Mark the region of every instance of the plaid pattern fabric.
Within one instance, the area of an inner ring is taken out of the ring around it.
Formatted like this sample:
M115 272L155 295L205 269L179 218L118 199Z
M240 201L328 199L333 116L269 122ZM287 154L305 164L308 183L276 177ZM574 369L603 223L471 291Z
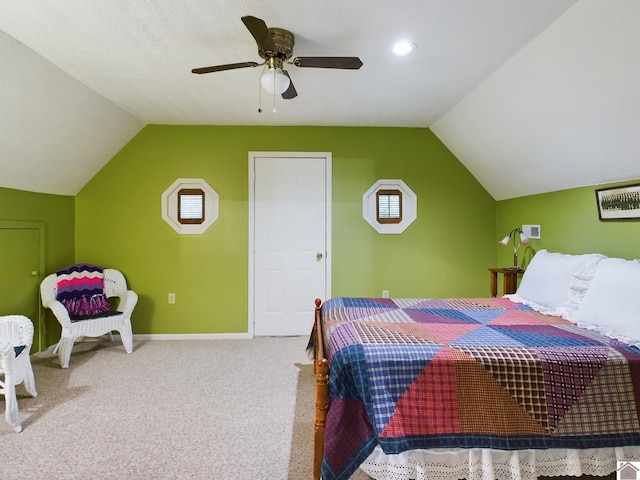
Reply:
M447 353L447 349L441 349L428 363L423 370L400 397L396 403L396 408L391 411L391 418L383 430L382 437L391 438L406 436L435 435L449 432L452 428L459 429L459 411L455 408L450 408L451 400L455 398L457 389L455 368L451 356ZM432 412L432 416L428 418L423 415L424 410Z
M547 433L549 429L548 425L547 408L544 379L542 365L534 353L522 348L504 347L487 348L481 347L460 347L461 351L468 353L470 357L482 365L490 374L539 425Z
M331 363L323 474L324 479L348 479L377 444L388 454L419 448L491 448L502 449L591 448L640 445L640 350L579 327L562 318L543 315L527 307L504 298L476 299L397 299L337 298L326 301L322 310L324 331Z

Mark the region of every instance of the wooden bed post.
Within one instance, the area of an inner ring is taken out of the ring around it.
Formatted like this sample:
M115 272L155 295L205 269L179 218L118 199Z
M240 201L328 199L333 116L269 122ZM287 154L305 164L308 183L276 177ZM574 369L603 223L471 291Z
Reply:
M314 480L321 480L321 470L324 453L324 436L327 412L328 408L328 396L329 364L324 355L324 343L323 332L321 322L321 300L316 298L315 303L314 344L314 370L316 381L316 405L314 435L314 447L313 476Z

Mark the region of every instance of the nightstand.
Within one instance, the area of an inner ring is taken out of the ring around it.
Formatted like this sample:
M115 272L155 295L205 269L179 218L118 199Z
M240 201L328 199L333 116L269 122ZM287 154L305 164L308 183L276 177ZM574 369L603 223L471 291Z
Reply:
M490 268L491 276L491 297L497 297L497 290L498 274L503 274L503 294L512 294L516 292L517 288L517 276L523 274L524 270L517 268Z

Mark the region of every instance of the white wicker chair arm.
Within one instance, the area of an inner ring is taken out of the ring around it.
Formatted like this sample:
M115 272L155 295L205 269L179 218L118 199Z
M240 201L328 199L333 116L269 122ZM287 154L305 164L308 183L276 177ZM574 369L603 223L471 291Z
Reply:
M128 290L120 295L119 294L120 301L117 310L129 316L133 313L133 310L138 302L138 294L132 290Z
M8 359L11 355L12 350L13 352L13 346L8 341L4 340L0 340L0 355L6 359Z
M118 305L117 310L122 312L129 316L131 315L137 303L138 299L137 293L132 290L128 290L119 296L120 301Z
M13 346L26 346L30 348L32 344L34 331L33 323L27 317L20 315L8 315L0 317L0 339L8 342Z
M12 346L9 342L4 340L0 340L0 371L3 375L7 372L13 372L15 363L15 353ZM3 381L0 381L0 391L2 391L4 387Z
M56 300L51 300L44 305L45 308L49 308L53 313L56 318L63 326L67 326L71 325L71 320L68 311L65 307L60 301Z

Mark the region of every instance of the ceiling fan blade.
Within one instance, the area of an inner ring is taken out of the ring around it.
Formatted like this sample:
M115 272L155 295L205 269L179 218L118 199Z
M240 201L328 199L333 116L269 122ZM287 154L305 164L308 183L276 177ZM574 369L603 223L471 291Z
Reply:
M272 37L266 24L262 19L251 16L243 16L241 19L254 38L259 48L260 49L266 52L276 52L276 47Z
M364 63L357 57L297 57L292 61L296 66L301 67L327 68L338 69L349 69L358 70Z
M296 97L297 96L297 92L294 86L290 76L287 71L283 70L284 75L288 77L290 81L289 86L286 91L282 93L282 98L285 99L292 99Z
M254 62L242 62L240 63L236 63L205 67L196 68L192 69L192 73L197 74L202 74L222 71L242 68L249 67L255 67L259 65L258 63Z

